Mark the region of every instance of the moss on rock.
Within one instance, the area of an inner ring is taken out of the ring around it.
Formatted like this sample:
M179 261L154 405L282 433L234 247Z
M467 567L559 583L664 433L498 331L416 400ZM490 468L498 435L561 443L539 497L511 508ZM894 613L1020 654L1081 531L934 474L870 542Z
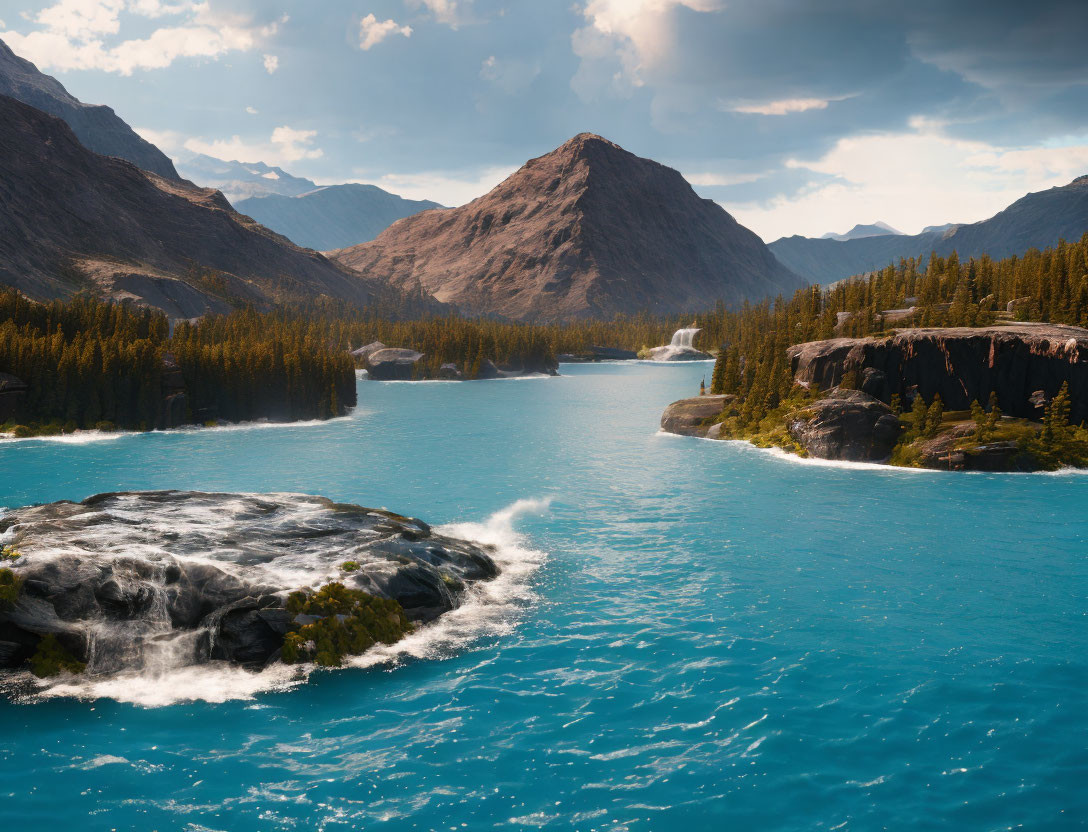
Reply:
M379 598L363 591L350 589L338 582L332 582L315 593L295 592L288 597L286 608L296 619L285 639L281 657L286 663L310 662L327 667L340 667L346 656L361 654L377 643L392 644L411 631L412 627L399 602Z

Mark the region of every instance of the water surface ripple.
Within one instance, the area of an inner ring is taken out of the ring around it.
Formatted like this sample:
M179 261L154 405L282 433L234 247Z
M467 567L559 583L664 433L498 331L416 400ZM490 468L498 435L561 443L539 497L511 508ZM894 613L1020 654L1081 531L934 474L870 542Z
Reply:
M361 410L352 418L318 425L132 436L84 445L28 441L0 443L0 505L15 506L132 487L304 492L391 509L486 534L513 522L525 551L542 552L495 620L466 640L448 637L390 664L313 675L306 684L275 691L233 690L240 698L148 708L109 699L0 703L0 818L5 828L242 830L447 829L667 830L1076 829L1088 824L1088 638L1085 625L1088 477L1081 475L952 475L795 464L749 447L659 435L656 422L665 403L694 391L708 366L607 365L565 368L559 379L423 385L360 383ZM552 500L548 512L503 513L522 499Z

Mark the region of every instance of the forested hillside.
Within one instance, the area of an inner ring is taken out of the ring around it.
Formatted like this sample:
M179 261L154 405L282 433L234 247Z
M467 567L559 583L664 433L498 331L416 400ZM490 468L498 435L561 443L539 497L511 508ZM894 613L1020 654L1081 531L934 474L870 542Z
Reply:
M288 421L331 417L355 405L355 380L350 356L306 335L300 328L268 319L255 327L243 318L210 318L196 324L180 323L171 338L165 314L150 310L80 298L68 302L32 303L11 289L0 294L0 380L0 425L19 434L68 432L78 429L149 429L220 420L235 422L263 418Z

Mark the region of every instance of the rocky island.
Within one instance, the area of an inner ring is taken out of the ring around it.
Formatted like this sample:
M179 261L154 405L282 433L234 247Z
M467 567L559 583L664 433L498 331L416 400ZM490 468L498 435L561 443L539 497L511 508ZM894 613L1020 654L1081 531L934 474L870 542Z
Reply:
M795 386L792 393L756 426L738 427L735 396L701 396L672 403L662 416L663 431L712 438L747 439L761 446L777 446L805 457L956 470L1029 471L1088 464L1088 431L1079 426L1088 418L1088 329L1055 324L1019 323L1005 326L907 329L876 337L830 339L791 346L786 352Z
M156 672L218 661L257 670L277 662L334 666L378 643L391 643L459 605L472 584L494 578L499 572L488 547L438 534L422 521L385 511L304 495L161 491L100 494L77 503L65 501L15 510L0 517L0 670L28 668L37 676Z

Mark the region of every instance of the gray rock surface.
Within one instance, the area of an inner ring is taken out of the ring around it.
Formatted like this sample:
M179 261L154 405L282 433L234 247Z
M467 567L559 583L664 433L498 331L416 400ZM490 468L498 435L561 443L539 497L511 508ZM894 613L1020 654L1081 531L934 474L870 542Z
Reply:
M719 416L727 404L735 400L733 395L705 395L679 400L669 405L661 415L661 430L680 435L706 437L713 426L708 422ZM716 430L713 438L717 438Z
M825 397L808 406L789 421L787 427L791 437L813 457L832 460L883 462L889 458L900 433L899 419L886 404L859 390L833 390Z
M366 367L370 378L378 381L393 380L412 380L415 366L424 356L424 354L408 349L386 347L372 352L366 357Z
M311 496L279 494L258 495L165 491L102 494L79 503L61 502L11 511L0 518L0 529L23 556L11 567L24 583L16 605L0 611L0 667L20 665L43 635L52 634L94 674L221 660L256 667L276 659L291 620L283 606L291 590L316 589L332 580L400 603L411 620L426 622L458 606L468 585L495 577L499 572L486 547L436 534L421 520ZM358 571L343 572L339 565L347 560L359 563Z

